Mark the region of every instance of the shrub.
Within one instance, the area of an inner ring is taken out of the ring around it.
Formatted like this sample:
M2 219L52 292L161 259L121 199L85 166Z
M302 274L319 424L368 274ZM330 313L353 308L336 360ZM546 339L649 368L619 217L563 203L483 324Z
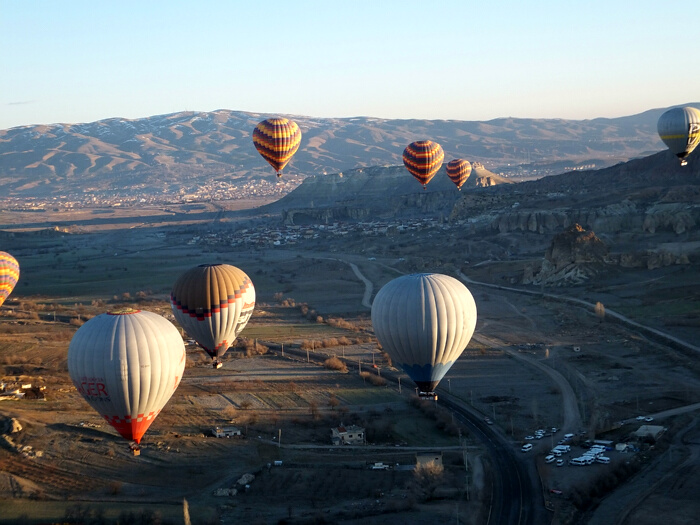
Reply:
M369 379L370 383L374 386L385 386L386 384L386 379L380 376L376 375L370 374Z
M348 371L347 366L343 361L336 357L332 357L325 360L323 364L325 368L333 370L337 370L347 374Z

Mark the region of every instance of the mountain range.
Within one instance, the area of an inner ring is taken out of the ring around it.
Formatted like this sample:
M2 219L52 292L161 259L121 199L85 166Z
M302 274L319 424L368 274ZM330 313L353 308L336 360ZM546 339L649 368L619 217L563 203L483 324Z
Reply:
M90 123L22 126L0 131L0 194L6 197L25 198L42 198L66 195L173 195L186 193L213 181L236 185L258 180L276 181L275 174L254 148L251 136L255 124L271 115L219 110L211 112L183 112L132 120L113 118ZM582 120L503 118L483 122L448 120L391 120L365 117L349 118L318 118L291 116L302 129L302 145L286 169L283 178L299 181L309 176L339 173L350 169L375 166L402 166L401 156L406 144L416 140L431 139L441 144L445 152L445 161L458 157L479 163L492 172L510 176L538 177L584 166L600 168L665 149L656 132L656 122L666 107L626 117Z

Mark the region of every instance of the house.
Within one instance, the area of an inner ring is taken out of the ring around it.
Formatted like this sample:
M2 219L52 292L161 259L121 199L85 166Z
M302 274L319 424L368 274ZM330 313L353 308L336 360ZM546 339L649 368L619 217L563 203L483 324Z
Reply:
M365 428L354 425L345 426L341 423L339 427L331 429L331 438L333 446L348 445L361 445L365 443Z
M237 436L241 436L241 431L238 427L230 426L218 427L218 426L212 429L212 436L219 438Z
M434 453L416 454L416 466L423 466L433 464L436 466L443 466L443 456L442 452L438 453Z

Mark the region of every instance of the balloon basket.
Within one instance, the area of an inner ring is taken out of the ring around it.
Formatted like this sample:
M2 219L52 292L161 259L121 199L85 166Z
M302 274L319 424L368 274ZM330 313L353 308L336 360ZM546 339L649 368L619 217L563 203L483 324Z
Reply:
M438 397L438 395L434 392L419 392L419 398L428 399L432 400L437 401Z
M136 456L140 456L141 448L138 444L134 443L130 445L130 450L131 450L133 455Z
M213 366L214 369L218 369L222 367L223 365L223 363L219 361L215 361L212 366Z

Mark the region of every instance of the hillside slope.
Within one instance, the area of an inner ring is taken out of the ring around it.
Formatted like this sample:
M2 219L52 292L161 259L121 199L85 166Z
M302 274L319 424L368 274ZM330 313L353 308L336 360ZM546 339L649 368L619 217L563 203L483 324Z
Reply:
M234 184L258 179L275 180L273 171L257 153L251 139L252 128L269 115L220 110L206 113L184 112L132 120L116 118L89 123L18 127L0 131L0 194L9 197L40 197L76 194L108 195L117 192L142 195L186 193L210 181L224 181ZM562 172L566 167L595 164L598 168L664 149L656 133L656 122L664 107L624 118L576 121L555 119L497 119L487 122L408 120L388 120L369 118L324 119L294 116L303 133L301 148L285 171L290 176L323 175L360 167L400 165L404 146L415 140L429 138L442 144L447 160L459 157L478 163L495 172L508 170L517 175L522 165L541 174Z

